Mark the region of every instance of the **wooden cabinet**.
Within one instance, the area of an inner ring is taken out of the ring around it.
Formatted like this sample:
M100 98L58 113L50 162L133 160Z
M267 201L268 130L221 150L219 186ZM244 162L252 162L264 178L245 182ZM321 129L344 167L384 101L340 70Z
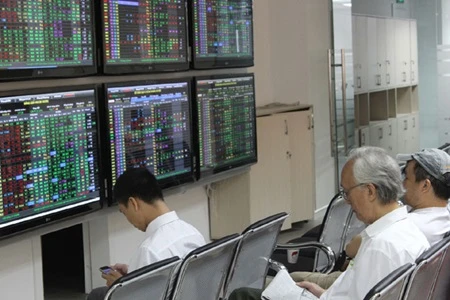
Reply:
M212 184L210 194L210 208L211 238L215 239L236 232L241 232L245 227L258 220L278 212L287 211L290 215L283 225L283 230L292 227L290 223L312 219L315 207L315 185L312 107L308 106L290 107L287 111L279 111L275 113L262 113L259 109L257 121L258 163L252 166L250 172Z

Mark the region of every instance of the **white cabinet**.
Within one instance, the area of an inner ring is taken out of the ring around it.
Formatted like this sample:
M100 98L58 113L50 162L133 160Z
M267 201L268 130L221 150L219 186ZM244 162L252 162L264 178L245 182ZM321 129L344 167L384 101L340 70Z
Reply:
M373 122L369 125L370 131L370 145L380 147L384 149L388 152L390 156L394 157L397 153L397 119L388 119L390 120Z
M411 153L419 151L420 144L419 137L419 118L418 113L413 113L411 114L403 115L397 118L397 134L398 140L397 149L399 153Z
M290 214L289 218L284 222L282 229L292 228L290 223L312 219L314 215L315 200L314 146L313 139L312 109L309 105L300 110L290 111L261 116L257 117L258 163L252 166L250 172L214 183L211 190L210 203L211 239L219 238L231 233L240 232L250 224L275 213L284 211Z
M417 85L418 83L418 54L417 33L417 22L414 20L410 20L409 24L410 28L409 27L410 37L410 73L411 85Z
M353 59L354 67L354 90L355 94L365 93L368 89L367 85L368 83L367 77L368 71L368 49L367 40L368 42L367 33L367 18L362 16L353 16L353 51L354 55Z
M420 150L420 142L419 138L420 134L419 129L419 116L418 112L417 112L410 114L410 122L411 126L409 134L410 139L409 148L409 153L411 153L416 152Z
M409 20L401 20L395 19L395 64L396 84L399 86L403 86L410 85L411 80L410 76L411 72L410 65L411 58L410 41L410 24Z
M363 126L365 127L361 127L359 131L359 145L362 146L367 146L371 145L370 136L370 128L367 126Z
M384 62L386 67L386 77L385 79L387 87L396 86L395 65L395 19L384 19L386 26L385 25L386 33L386 61Z
M371 38L368 39L368 85L369 91L384 89L386 88L386 24L385 19L371 17L367 17L367 36Z

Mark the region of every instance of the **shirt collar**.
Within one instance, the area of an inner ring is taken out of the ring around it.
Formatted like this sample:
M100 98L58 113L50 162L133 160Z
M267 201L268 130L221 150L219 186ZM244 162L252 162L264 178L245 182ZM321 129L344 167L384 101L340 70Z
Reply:
M175 211L172 211L159 216L151 222L148 225L146 229L146 235L149 236L153 234L156 230L164 225L165 225L179 219Z
M378 234L386 229L386 228L399 221L407 218L407 210L405 206L401 207L400 207L385 215L373 223L368 226L364 231L367 236L372 237Z

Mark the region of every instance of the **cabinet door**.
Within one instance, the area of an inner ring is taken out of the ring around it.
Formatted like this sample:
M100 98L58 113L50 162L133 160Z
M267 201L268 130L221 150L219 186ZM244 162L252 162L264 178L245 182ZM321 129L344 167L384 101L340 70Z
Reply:
M386 72L385 76L386 86L390 87L396 85L395 66L395 19L385 19L386 27L385 26L386 44L386 61L384 62L386 67Z
M408 146L409 148L409 153L411 153L416 152L420 150L419 129L419 117L418 113L414 113L409 116L409 122L410 126L408 134L409 142Z
M386 126L385 130L386 134L386 142L385 149L388 151L389 155L395 158L398 152L397 147L398 147L397 142L398 138L397 133L397 120L395 119L389 119L385 126Z
M354 32L355 32L353 39L354 59L354 90L355 94L359 94L367 92L368 89L367 84L368 65L367 60L368 56L367 33L367 18L360 16L354 16L353 19Z
M395 20L395 44L396 82L398 86L403 86L410 85L410 47L409 21L410 20Z
M397 136L398 140L397 147L398 153L409 153L409 132L408 130L410 126L410 120L408 115L406 116L398 117L397 120Z
M288 121L289 151L290 162L291 200L291 221L296 222L313 219L315 206L315 182L314 145L313 141L314 137L312 119L312 113L310 109L306 111L299 111L286 113Z
M410 20L410 51L411 55L410 60L411 84L413 85L417 85L418 83L418 54L417 33L417 22L414 20Z
M361 146L367 146L371 145L370 136L370 128L368 127L362 127L364 128L360 128L359 131L360 139L359 137L360 145Z
M257 117L257 129L258 163L251 168L250 175L250 215L251 223L278 212L284 211L291 214L291 191L289 167L290 167L289 151L288 122L286 114L278 114L270 116ZM283 229L287 229L291 227L291 222L289 218L284 222Z
M385 128L384 123L386 122L377 122L369 125L370 135L370 144L371 146L382 147L382 149L384 144L385 144L384 140L385 134Z
M373 17L367 17L367 30L368 42L368 85L369 91L380 89L382 87L381 78L381 66L378 59L379 58L378 51L379 50L378 45L379 30L377 22L378 19Z

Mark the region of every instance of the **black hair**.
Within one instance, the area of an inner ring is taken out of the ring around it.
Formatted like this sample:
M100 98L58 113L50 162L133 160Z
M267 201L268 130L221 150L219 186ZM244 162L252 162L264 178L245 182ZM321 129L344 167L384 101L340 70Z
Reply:
M162 191L158 184L157 180L153 174L145 168L129 168L121 175L120 175L115 184L113 192L114 199L120 204L127 206L129 197L133 197L138 198L149 204L153 204L157 201L164 201Z
M416 163L414 167L415 178L416 182L419 182L427 179L430 181L434 191L435 195L439 198L447 201L450 197L450 187L439 180L432 176L416 161ZM443 175L443 176L446 182L450 182L450 173L447 173Z

